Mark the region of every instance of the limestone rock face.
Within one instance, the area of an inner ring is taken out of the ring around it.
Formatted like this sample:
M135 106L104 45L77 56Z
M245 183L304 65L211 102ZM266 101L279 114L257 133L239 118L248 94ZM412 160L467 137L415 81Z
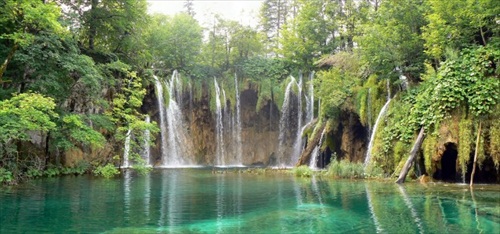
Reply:
M368 144L367 140L368 136L366 129L362 125L359 120L359 117L354 113L347 112L343 112L341 116L340 126L339 126L337 134L341 135L340 150L340 158L348 158L352 162L363 162L365 157Z
M272 158L274 154L276 154L278 149L279 123L279 111L274 103L269 102L263 107L261 111L256 112L256 108L258 96L255 90L248 89L243 91L240 98L241 102L241 114L242 132L241 137L242 141L243 165L249 165L256 164L267 165Z
M271 166L277 161L279 147L280 109L271 101L267 101L259 111L256 110L258 98L258 92L255 87L250 86L240 92L241 145L242 159L239 163L248 166L252 165ZM182 96L181 107L188 134L193 146L185 157L189 157L196 165L214 165L216 161L217 138L216 133L216 116L215 111L211 109L209 88L204 85L203 92L199 98L193 98L189 92L185 92ZM346 112L341 115L341 119L335 129L326 134L326 138L332 138L328 142L333 142L333 146L321 148L326 152L321 152L328 159L323 159L327 164L333 151L340 157L359 162L364 160L368 138L366 130L359 121L359 117L354 113ZM237 151L235 136L233 131L235 123L234 115L236 112L234 103L227 102L228 110L223 110L223 121L224 129L223 133L225 158L229 162L235 162ZM143 112L150 113L153 120L159 123L158 105L153 97L149 97L147 102L149 106L143 107ZM151 151L156 166L161 162L161 136L156 136L156 146ZM296 133L286 135L290 139L286 146L288 150L284 155L289 155L289 151L293 150L292 144ZM291 120L290 126L294 128L297 120ZM292 110L291 115L296 116L298 110ZM293 165L298 162L292 162Z

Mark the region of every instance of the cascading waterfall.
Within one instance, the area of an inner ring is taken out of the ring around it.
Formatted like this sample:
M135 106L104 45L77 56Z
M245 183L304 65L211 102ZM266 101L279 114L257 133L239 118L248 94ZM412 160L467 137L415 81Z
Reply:
M187 154L187 150L189 142L183 119L182 111L178 103L182 97L182 87L178 72L174 70L170 82L165 82L164 84L167 89L169 97L168 107L164 108L163 84L157 78L157 94L159 106L160 118L162 160L162 167L175 167L187 165L191 162L183 157Z
M129 157L130 149L131 133L131 129L130 128L127 132L124 144L124 148L123 161L122 168L129 168L130 166L130 161Z
M371 124L372 120L371 109L371 88L368 89L367 104L367 116L368 130L370 133L372 128Z
M278 151L277 166L282 167L286 166L285 157L286 132L289 128L290 116L290 100L292 93L292 87L295 82L296 84L295 78L291 76L290 81L287 85L285 92L285 97L283 103L281 112L281 116L279 124L279 134L278 141L279 139Z
M150 133L149 129L146 129L144 132L144 142L143 157L146 166L150 166L152 165L150 159ZM146 115L145 122L149 124L150 122L150 116L148 115Z
M371 133L370 139L365 158L364 167L365 171L371 160L371 151L372 149L375 136L380 121L383 117L388 109L389 104L391 100L390 95L390 89L389 89L388 90L388 94L387 101L384 105L380 111L372 130ZM388 89L389 87L389 85L388 84Z
M156 94L157 98L160 117L160 133L161 141L160 146L161 144L162 163L166 162L167 146L167 131L166 122L167 122L165 114L163 91L163 86L162 84L156 76L154 76L156 84Z
M395 69L399 74L399 79L401 83L401 90L403 91L407 89L408 87L408 81L407 77L403 74L401 69L398 67L395 68Z
M223 134L224 132L222 120L222 107L220 99L220 88L218 84L216 79L214 77L214 83L216 94L215 98L216 100L216 138L217 142L216 155L216 162L215 164L219 166L224 166L225 164L225 160L224 139Z
M235 75L235 82L236 102L236 124L235 129L236 149L236 155L237 163L241 166L243 162L242 155L242 145L241 134L242 128L241 123L240 102L240 96L239 91L238 80L236 74Z
M298 100L297 121L297 128L293 147L293 151L291 159L292 163L297 162L299 158L303 147L302 142L302 120L303 116L302 109L302 91L303 77L301 73L299 76L299 83L297 84L298 88Z
M314 118L314 88L313 84L314 72L311 72L310 74L309 81L309 85L308 89L309 97L305 98L307 99L306 107L307 113L306 118L306 122L311 122Z
M321 145L323 144L324 138L326 132L326 128L324 128L321 134L320 140L318 144L319 145L316 145L312 153L311 154L311 159L309 167L312 169L318 169L317 166L317 161L320 151Z
M387 94L387 99L388 101L391 97L391 94L390 81L388 78L386 81L387 91L388 96Z

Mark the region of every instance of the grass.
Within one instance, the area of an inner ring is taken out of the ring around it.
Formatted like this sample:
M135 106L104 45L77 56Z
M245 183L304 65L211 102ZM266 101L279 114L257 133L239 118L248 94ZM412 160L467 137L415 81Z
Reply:
M356 163L350 162L347 160L340 160L342 161L333 160L329 165L327 169L326 174L327 176L331 176L337 178L348 178L352 179L354 178L358 179L365 178L364 167L362 163Z

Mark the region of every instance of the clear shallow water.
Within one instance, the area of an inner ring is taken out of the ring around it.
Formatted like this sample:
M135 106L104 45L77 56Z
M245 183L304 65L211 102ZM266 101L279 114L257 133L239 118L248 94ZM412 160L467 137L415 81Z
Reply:
M390 183L366 181L307 179L296 178L290 175L276 173L261 175L231 172L214 175L209 169L165 169L154 171L145 177L127 173L124 177L109 180L87 176L40 179L12 188L0 188L0 233L78 232L133 233L377 233L497 233L500 229L500 186L478 186L474 193L474 200L466 185L429 185L407 184L403 187Z

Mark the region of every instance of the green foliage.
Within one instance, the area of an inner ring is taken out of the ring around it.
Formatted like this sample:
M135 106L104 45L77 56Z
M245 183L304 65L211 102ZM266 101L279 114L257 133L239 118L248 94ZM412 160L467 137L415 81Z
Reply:
M328 51L333 51L335 40L326 41L326 38L332 34L334 26L334 22L327 20L327 9L323 5L323 1L298 1L298 4L301 9L296 16L286 24L284 26L280 32L282 37L279 39L279 43L283 46L277 47L277 52L292 60L298 66L310 69L312 67L314 59L318 59L320 54L328 54Z
M0 168L0 184L5 183L9 183L13 181L14 179L12 172L4 168Z
M356 99L355 91L361 83L360 72L359 74L360 64L359 58L356 54L343 52L335 55L330 58L333 67L327 71L321 71L317 73L317 77L314 81L315 90L315 94L321 101L321 116L333 118L335 115L335 110L348 110L356 112Z
M285 83L291 72L290 69L290 65L285 60L279 59L271 59L255 57L242 63L242 69L243 77L248 79L253 83L258 85L258 100L256 108L256 111L260 111L261 109L267 102L272 100L280 109L284 99L284 88L280 87Z
M46 168L43 173L45 177L46 176L49 177L53 177L58 176L62 174L61 169L61 168L53 166L50 166Z
M498 37L500 31L498 28L497 17L500 10L500 6L496 0L464 0L460 1L427 1L426 3L429 10L426 15L428 23L423 29L423 37L425 40L426 53L440 61L447 48L457 49L459 50L470 45L471 42L484 45L488 43L490 38ZM487 37L487 32L492 33Z
M295 167L292 170L292 174L293 174L297 177L311 177L313 175L313 171L306 165L301 165L303 166Z
M373 164L368 165L365 169L365 170L364 174L365 178L382 178L386 175L384 175L384 170L380 167L375 164L371 163Z
M328 166L326 174L327 176L331 176L337 178L352 178L350 179L356 178L358 179L366 177L365 176L363 163L357 163L351 162L347 160L333 160Z
M184 13L180 13L172 17L158 14L152 16L153 22L148 29L147 42L155 62L155 68L172 69L185 69L187 70L193 66L197 55L198 55L202 45L202 29L198 22L194 18L189 15Z
M371 70L375 73L396 80L399 74L393 70L397 67L410 79L417 81L420 75L423 71L423 63L426 57L423 52L424 48L424 39L422 38L420 28L426 24L424 16L425 8L423 1L403 0L398 1L390 0L385 1L381 1L380 8L373 12L372 19L362 26L362 35L356 38L359 43L360 47L359 51L365 61L367 61Z
M15 44L19 44L22 46L26 46L32 43L34 38L34 32L42 30L57 32L61 32L62 28L57 18L60 16L60 10L54 2L47 3L36 0L5 0L0 5L3 10L0 19L0 25L2 29L0 32L0 39L12 40Z
M119 74L123 78L120 80L121 86L121 92L115 94L112 104L113 105L112 109L107 111L106 114L116 127L116 130L113 136L116 141L116 145L123 146L128 133L132 134L134 140L130 142L130 158L140 164L140 155L134 152L139 152L144 141L144 133L147 128L153 137L159 130L155 122L149 123L144 122L145 116L139 113L138 110L142 105L142 101L147 91L142 87L142 78L138 76L136 72L130 70L128 66L118 61L114 63L107 65L108 72L114 72ZM154 137L150 140L154 142Z
M120 172L113 164L107 164L104 166L97 166L93 171L94 174L98 176L101 176L107 179L111 178L121 173Z
M36 168L29 168L27 172L26 171L26 176L29 178L36 178L40 177L44 175L44 171L40 170Z
M36 93L24 93L20 94L16 94L11 98L0 102L0 144L6 144L12 140L29 140L28 131L39 131L46 132L54 129L56 126L53 120L58 115L54 112L55 104L52 98L48 98Z
M409 91L396 100L397 105L391 105L388 115L388 123L384 130L384 152L389 152L395 139L408 143L414 138L415 132L420 126L424 126L429 133L438 128L442 120L449 117L451 112L461 106L470 112L463 115L486 116L493 112L494 107L499 101L500 83L493 65L498 63L498 51L489 46L463 50L457 60L449 60L443 63L436 73L430 66L428 72L423 76L424 80L417 88ZM471 145L474 140L472 136L473 123L472 116L461 120L460 127L459 162L462 168L462 173L466 172L466 166L472 150Z
M243 78L248 78L256 82L268 79L275 83L279 83L286 79L291 73L292 68L288 62L282 59L276 58L268 58L254 57L242 63L242 68Z
M61 126L58 131L53 133L53 137L57 139L58 141L57 145L63 149L63 150L67 150L72 147L76 145L87 145L96 149L103 147L106 141L103 135L90 127L83 121L82 116L74 114L70 114L62 117L62 121Z

